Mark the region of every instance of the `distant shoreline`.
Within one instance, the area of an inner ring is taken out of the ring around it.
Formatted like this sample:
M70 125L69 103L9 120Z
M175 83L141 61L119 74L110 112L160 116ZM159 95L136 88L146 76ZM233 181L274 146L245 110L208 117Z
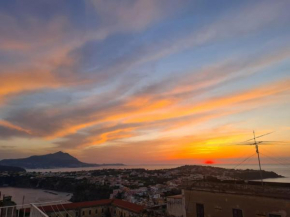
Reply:
M42 167L38 168L26 168L24 167L25 170L42 170L57 169L72 169L87 168L102 167L117 166L117 167L122 166L128 166L124 164L98 164L96 165L83 166L75 167L54 167L40 168Z
M62 172L69 172L88 171L106 169L140 169L153 170L172 169L185 165L183 164L134 164L130 165L126 164L126 165L111 166L111 165L95 167L70 168L45 169L28 169L27 172L39 172L44 173L49 172L53 172L57 173ZM290 183L290 173L289 169L281 166L282 165L270 164L264 164L262 169L266 171L273 171L278 174L286 178L279 177L273 179L272 181L277 182L285 182ZM218 167L228 169L233 169L234 165L232 164L212 164L210 165L201 165L199 166L203 166ZM245 169L256 170L258 169L256 164L247 164L235 169L247 170ZM271 179L271 178L268 179L264 181L272 180Z

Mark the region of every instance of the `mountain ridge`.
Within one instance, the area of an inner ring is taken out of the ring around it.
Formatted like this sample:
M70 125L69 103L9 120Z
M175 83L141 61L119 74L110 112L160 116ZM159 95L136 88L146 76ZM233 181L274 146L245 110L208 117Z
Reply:
M0 165L7 166L11 166L20 167L28 169L44 169L65 168L69 168L90 167L106 166L113 165L124 165L122 164L97 164L85 163L80 161L76 158L67 153L60 151L59 152L47 154L45 155L34 155L26 158L12 159L6 159L0 160Z

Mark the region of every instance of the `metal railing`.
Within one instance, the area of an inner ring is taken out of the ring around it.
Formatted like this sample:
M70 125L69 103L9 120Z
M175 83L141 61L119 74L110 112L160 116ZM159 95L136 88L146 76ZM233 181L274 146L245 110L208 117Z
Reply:
M34 204L26 204L24 205L18 205L10 206L0 207L0 217L48 217L48 215L46 214Z
M30 215L30 217L48 217L48 215L38 208L35 204L31 204Z
M27 205L18 205L10 206L0 207L0 217L25 217L25 215L30 208L30 204L25 204Z

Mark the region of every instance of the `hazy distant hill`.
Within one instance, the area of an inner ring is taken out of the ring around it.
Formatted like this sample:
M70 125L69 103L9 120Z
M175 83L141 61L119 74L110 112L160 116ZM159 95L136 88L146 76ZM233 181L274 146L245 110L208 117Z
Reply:
M62 151L51 154L35 156L32 156L27 158L17 159L5 159L0 161L0 165L4 165L11 166L21 167L29 169L44 168L48 169L57 168L67 168L88 167L101 166L103 165L95 164L83 163L76 158L67 153L61 152ZM117 165L123 165L121 164L114 164Z
M25 172L26 170L20 167L10 166L8 166L0 165L0 172Z

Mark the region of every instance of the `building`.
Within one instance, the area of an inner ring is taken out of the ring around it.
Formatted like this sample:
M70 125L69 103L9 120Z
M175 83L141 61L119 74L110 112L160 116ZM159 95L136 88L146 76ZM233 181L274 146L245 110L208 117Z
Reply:
M130 217L141 216L144 211L144 207L140 205L135 204L125 201L117 199L106 199L104 200L100 200L87 202L69 203L65 204L47 205L43 206L37 205L38 209L44 213L49 217ZM26 216L30 215L30 209L25 209Z
M185 202L184 211L184 216L189 217L283 217L290 216L290 188L282 188L266 186L257 186L241 184L210 183L204 183L200 182L195 184L189 188L183 189L184 204Z
M7 196L3 195L3 199L1 201L1 191L0 194L0 217L11 216L13 215L13 207L15 204L16 203L12 201L12 197L11 196ZM3 212L1 207L9 207L4 211L6 212Z
M167 197L167 213L169 216L182 217L183 215L183 207L184 207L183 203L183 199L182 195L173 195L175 196L171 196Z

